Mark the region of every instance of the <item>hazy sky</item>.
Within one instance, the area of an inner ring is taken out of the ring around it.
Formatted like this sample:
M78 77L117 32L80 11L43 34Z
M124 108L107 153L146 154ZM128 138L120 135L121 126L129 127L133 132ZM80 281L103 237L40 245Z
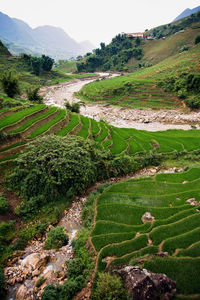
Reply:
M63 28L69 35L77 41L89 40L97 47L101 41L107 43L117 34L123 32L132 32L143 31L159 25L169 23L186 8L193 8L200 5L200 0L0 0L0 11L12 17L18 18L26 22L33 28L42 25L51 25Z

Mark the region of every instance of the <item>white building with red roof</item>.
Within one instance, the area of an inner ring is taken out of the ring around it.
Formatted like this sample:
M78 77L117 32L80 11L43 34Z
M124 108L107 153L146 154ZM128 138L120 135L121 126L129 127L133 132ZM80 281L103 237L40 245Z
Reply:
M137 37L144 38L144 34L141 32L138 32L134 33L127 33L126 35L129 37Z

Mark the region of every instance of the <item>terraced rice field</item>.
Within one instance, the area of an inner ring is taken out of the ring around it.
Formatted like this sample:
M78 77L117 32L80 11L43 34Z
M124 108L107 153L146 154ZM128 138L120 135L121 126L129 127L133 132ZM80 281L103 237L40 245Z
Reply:
M182 103L175 95L164 92L164 91L156 86L157 82L162 79L172 75L177 75L183 72L190 72L199 74L200 67L199 66L199 58L200 44L198 44L188 50L180 54L176 51L174 55L161 60L159 63L147 68L142 68L131 74L110 79L109 80L94 82L85 86L79 93L80 98L86 101L93 102L105 102L112 105L123 106L134 108L173 109L182 107ZM113 89L122 88L128 82L134 85L134 89L126 92L123 89L117 93L113 93ZM165 46L167 50L169 54L169 49ZM161 42L162 46L166 43Z
M13 136L11 141L7 142L0 146L0 162L9 159L15 158L20 152L25 150L26 143L35 138L41 135L48 134L55 134L61 136L65 136L69 134L78 135L86 139L87 138L94 140L98 148L107 150L114 154L126 153L127 154L134 155L140 152L149 151L153 149L160 153L169 153L175 150L180 151L191 151L200 149L200 130L190 130L186 131L180 130L171 130L160 132L147 132L147 131L125 128L116 128L102 121L98 122L94 120L74 113L70 113L63 109L59 109L55 107L48 107L42 104L43 105L36 105L26 108L20 108L16 111L13 110L5 111L6 115L2 111L2 117L0 114L0 127L4 132Z
M200 294L200 202L193 206L186 201L194 197L198 202L200 198L200 169L194 168L186 172L166 174L157 174L156 176L133 179L114 184L107 188L105 192L97 199L96 206L96 223L91 235L92 242L98 254L98 270L103 270L111 265L131 264L138 265L151 270L154 272L164 273L177 282L178 294L191 295ZM149 222L143 222L142 217L148 211L156 220ZM163 252L168 252L167 256L162 255Z
M159 109L164 108L169 109L181 107L181 101L178 100L176 96L171 95L165 92L161 89L156 86L154 81L150 80L139 80L137 79L131 82L134 86L133 90L129 91L124 91L118 95L112 95L112 89L116 87L121 88L128 82L130 82L130 76L125 76L123 77L117 77L109 80L103 81L94 82L85 86L80 92L80 96L82 96L87 100L94 102L105 102L114 105L123 106L133 108L148 108Z

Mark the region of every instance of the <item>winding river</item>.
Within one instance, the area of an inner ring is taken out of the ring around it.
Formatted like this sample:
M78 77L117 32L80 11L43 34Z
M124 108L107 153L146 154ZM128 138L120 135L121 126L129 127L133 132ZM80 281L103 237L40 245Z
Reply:
M164 109L160 110L143 109L145 110L137 109L127 109L100 103L89 103L82 107L81 108L81 114L88 117L95 119L96 121L103 120L116 127L127 128L134 128L139 130L156 131L161 131L171 129L178 129L189 130L194 126L198 129L200 129L199 125L200 119L200 112L194 112L186 113L180 110L168 110ZM41 92L44 96L45 104L63 108L65 100L68 100L70 103L80 101L73 93L80 91L84 85L89 84L97 79L87 79L85 80L76 80L72 82L68 82L48 87L41 89ZM119 76L119 74L99 73L100 79L104 77L103 79Z

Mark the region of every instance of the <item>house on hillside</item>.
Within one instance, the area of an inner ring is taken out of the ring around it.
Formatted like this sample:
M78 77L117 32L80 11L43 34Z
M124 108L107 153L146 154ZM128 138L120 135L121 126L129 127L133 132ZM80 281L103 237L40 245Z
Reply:
M135 37L144 38L144 34L140 32L135 32L137 33L128 33L126 34L128 38L129 37Z

